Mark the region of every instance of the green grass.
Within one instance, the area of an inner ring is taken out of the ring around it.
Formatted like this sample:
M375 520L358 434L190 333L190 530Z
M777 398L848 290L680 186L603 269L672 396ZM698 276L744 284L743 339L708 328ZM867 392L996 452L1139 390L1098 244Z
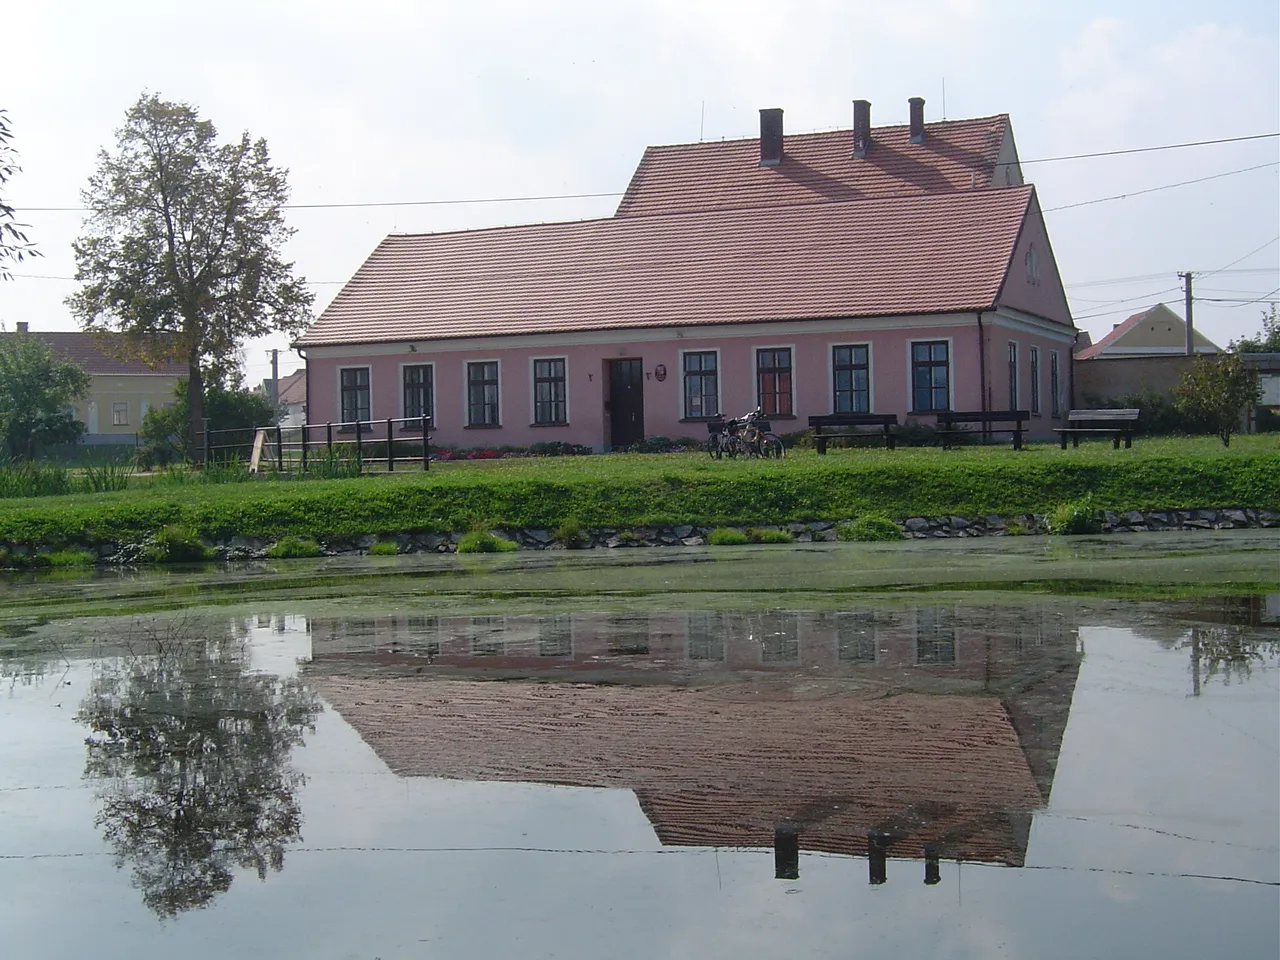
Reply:
M381 540L369 546L367 553L372 556L394 556L399 554L400 550L396 542L392 540Z
M745 532L731 528L721 527L711 530L707 537L708 543L714 546L733 546L746 544L750 542L750 538Z
M172 485L133 483L127 491L12 500L0 510L0 542L59 545L115 540L136 542L174 523L207 540L239 535L275 539L288 534L313 538L465 530L480 516L495 526L555 529L573 521L582 529L687 523L708 526L775 525L793 521L838 520L875 513L888 517L1041 513L1091 495L1094 508L1115 510L1231 506L1280 509L1280 435L1239 437L1229 449L1212 439L1139 440L1132 450L1114 450L1105 442L1062 451L1048 444L1017 453L1005 447L833 451L824 458L805 450L783 461L713 461L704 454L630 455L455 462L435 465L429 472L333 480Z
M897 524L890 518L877 514L869 514L854 519L837 527L837 538L842 541L873 542L890 542L902 539L902 534Z
M285 535L267 550L267 556L274 559L299 558L311 558L320 556L322 551L319 545L314 539L289 535Z
M462 536L457 545L457 553L484 553L507 552L515 551L519 546L514 542L500 538L487 531L479 530L474 530Z
M774 528L766 528L762 529L752 528L747 531L747 538L753 543L770 544L786 544L794 542L794 538L788 531Z

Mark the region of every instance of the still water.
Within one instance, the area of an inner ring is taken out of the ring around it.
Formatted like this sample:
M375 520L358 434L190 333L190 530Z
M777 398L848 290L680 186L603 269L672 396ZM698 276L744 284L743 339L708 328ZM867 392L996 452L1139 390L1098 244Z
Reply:
M290 599L271 592L272 576L228 606L194 606L178 587L220 575L196 571L145 589L148 611L32 619L10 604L0 656L0 918L4 957L736 957L1277 957L1280 940L1280 593L1192 596L1127 598L939 589L903 575L894 591L842 587L862 579L854 544L806 554L744 551L710 574L702 550L664 559L661 574L609 557L494 562L441 589L420 563L349 570L349 585L374 570L377 582ZM1163 539L1161 556L1204 578L1226 569L1274 582L1274 550L1241 560L1228 539L1215 551ZM936 571L941 554L909 544L877 555L888 564ZM993 561L1029 564L1025 543ZM44 586L22 583L30 601ZM1105 576L1103 555L1086 562Z

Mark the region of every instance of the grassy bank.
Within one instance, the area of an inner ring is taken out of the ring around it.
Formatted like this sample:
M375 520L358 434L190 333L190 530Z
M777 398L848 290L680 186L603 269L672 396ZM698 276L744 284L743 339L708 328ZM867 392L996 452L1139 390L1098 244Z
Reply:
M1095 507L1115 510L1234 506L1280 509L1280 440L1267 436L1240 437L1229 450L1210 440L1141 441L1127 452L1102 443L1064 452L1046 445L1017 453L1005 448L836 451L824 458L806 451L781 462L713 461L701 454L651 455L506 460L441 464L424 473L311 482L266 481L174 487L136 483L123 492L0 501L0 543L55 544L137 539L178 523L207 538L300 536L320 537L464 530L478 522L498 526L551 528L572 519L584 527L619 527L686 523L740 525L845 518L879 512L891 517L1044 513L1062 503L1090 496Z

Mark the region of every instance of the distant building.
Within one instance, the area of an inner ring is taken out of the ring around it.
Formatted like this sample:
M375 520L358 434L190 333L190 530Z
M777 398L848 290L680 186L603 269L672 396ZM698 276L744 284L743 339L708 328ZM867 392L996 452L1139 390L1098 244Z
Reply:
M1186 321L1162 303L1132 315L1115 327L1097 342L1079 341L1075 355L1076 360L1088 360L1102 358L1165 356L1186 354ZM1219 353L1221 349L1197 331L1193 330L1194 353Z
M275 399L279 410L279 426L299 426L306 422L306 368L300 368L292 373L280 378L276 384L277 395ZM269 398L272 394L272 380L263 380L262 390Z
M47 345L59 360L75 363L90 375L89 393L74 405L74 416L87 426L82 442L89 444L133 443L145 415L151 409L173 405L176 382L187 375L187 365L174 362L163 363L153 368L140 360L119 358L115 347L123 341L118 335L75 332L50 332L30 331L28 323L19 321L15 335L29 335Z
M1024 184L1007 115L925 124L923 99L911 99L909 124L872 128L868 101L855 101L853 130L784 137L781 109L761 110L760 138L647 148L615 216L599 220L387 237L299 340L309 371L308 419L319 424L431 416L439 443L471 446L561 441L614 450L653 435L697 437L708 420L761 407L779 433L804 429L808 415L848 412L892 413L929 422L939 410L1028 409L1032 436L1049 437L1066 412L1075 330L1034 187Z

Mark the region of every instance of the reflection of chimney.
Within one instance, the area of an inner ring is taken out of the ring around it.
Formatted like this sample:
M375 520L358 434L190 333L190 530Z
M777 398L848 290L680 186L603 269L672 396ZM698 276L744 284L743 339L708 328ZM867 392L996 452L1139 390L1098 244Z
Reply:
M891 837L887 834L876 832L870 832L867 837L868 841L869 871L869 884L874 885L881 885L887 881L887 853Z
M760 166L776 166L780 164L783 154L783 110L779 108L766 108L760 110Z
M933 844L927 844L924 848L925 867L924 884L929 885L937 885L941 879L940 872L939 851L937 846Z
M912 96L909 100L909 139L911 143L916 144L924 143L924 98Z
M774 847L775 851L775 879L796 880L799 876L799 832L796 826L789 824L783 824L775 827Z
M17 321L16 326L16 332L21 333L29 333L29 323L26 321Z
M853 151L854 158L864 158L871 142L870 102L866 100L854 100L853 104L854 110Z

